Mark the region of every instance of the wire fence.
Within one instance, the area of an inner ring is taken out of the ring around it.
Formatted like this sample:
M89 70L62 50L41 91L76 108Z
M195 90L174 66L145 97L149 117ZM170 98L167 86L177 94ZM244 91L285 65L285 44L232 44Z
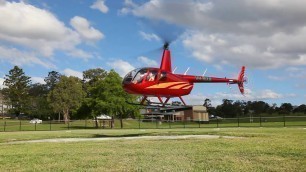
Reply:
M0 132L21 131L53 131L62 130L85 129L154 129L177 128L213 128L236 127L306 127L306 116L279 116L275 117L253 117L233 118L211 119L208 121L179 120L170 120L148 119L128 119L100 120L96 121L92 120L71 120L68 122L51 120L47 121L43 121L40 123L32 123L28 120L9 120L11 119L0 120Z

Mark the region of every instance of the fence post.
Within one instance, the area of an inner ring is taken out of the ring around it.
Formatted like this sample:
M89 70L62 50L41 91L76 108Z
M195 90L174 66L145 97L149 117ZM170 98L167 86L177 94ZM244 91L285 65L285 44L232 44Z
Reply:
M183 122L184 128L186 128L186 125L185 123L186 121L184 117Z
M50 127L49 128L51 132L51 118L49 122L50 123Z
M138 118L139 130L140 128L140 114Z
M201 128L201 120L199 119L198 123L199 121L199 128Z
M260 127L262 127L262 118L260 114Z
M217 117L217 128L219 128L219 121Z
M286 116L284 115L283 117L284 127L286 127Z
M156 118L156 130L158 127L157 122L158 122Z
M19 129L21 132L21 121L20 119L19 125Z

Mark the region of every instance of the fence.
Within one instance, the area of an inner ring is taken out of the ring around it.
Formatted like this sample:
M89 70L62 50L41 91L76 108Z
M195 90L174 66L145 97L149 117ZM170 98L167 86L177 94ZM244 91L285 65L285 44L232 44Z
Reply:
M181 121L174 121L150 119L122 119L122 129L152 129L175 128L212 128L235 127L306 127L306 116L279 116L277 117L262 117L234 118L212 119L208 121L201 121L203 122L189 120ZM44 121L41 123L36 123L32 124L25 120L0 120L0 132L15 131L53 131L62 130L85 129L95 129L96 127L95 121L91 120L72 120L66 123L63 121ZM121 123L119 119L115 119L112 127L112 123L109 121L98 121L98 129L111 129L109 128L121 129Z

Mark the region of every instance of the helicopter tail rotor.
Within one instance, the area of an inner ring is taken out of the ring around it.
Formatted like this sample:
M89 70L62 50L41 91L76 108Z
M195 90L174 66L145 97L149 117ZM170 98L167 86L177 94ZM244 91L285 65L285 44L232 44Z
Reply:
M241 94L244 94L245 93L244 84L245 83L247 82L247 78L245 76L245 66L242 66L241 70L238 76L238 81L237 85L238 83L238 87L239 89Z

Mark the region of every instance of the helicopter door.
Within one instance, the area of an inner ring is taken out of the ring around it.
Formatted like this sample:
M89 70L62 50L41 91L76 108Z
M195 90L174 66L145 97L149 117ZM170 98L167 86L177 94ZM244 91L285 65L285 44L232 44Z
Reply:
M147 72L147 69L143 69L139 70L139 71L134 78L132 82L135 84L141 83L143 80Z
M155 70L150 70L149 69L148 74L146 78L146 82L147 81L151 82L156 80L157 75L157 71Z
M159 75L159 80L162 81L166 80L167 76L167 72L161 72Z

